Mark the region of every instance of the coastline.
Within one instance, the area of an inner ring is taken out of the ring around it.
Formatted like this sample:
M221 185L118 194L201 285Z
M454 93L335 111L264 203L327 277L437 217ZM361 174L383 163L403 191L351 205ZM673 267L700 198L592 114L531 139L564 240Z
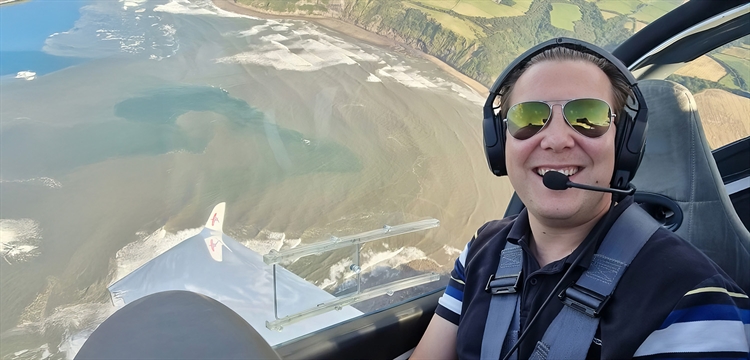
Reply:
M283 19L304 20L312 22L316 24L334 31L342 33L373 45L404 49L414 55L419 56L435 64L440 68L471 88L483 97L487 96L489 92L488 88L482 84L457 70L441 60L433 56L407 46L387 37L368 31L350 23L335 18L312 15L293 15L264 12L248 6L236 3L232 0L212 0L213 4L222 10L263 19Z

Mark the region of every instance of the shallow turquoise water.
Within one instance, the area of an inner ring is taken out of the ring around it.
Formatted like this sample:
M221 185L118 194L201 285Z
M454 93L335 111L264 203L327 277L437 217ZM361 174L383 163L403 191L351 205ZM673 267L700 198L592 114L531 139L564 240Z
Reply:
M80 18L80 8L90 2L90 0L76 0L56 1L32 0L19 3L0 6L0 59L0 76L11 74L26 70L33 71L40 75L52 72L82 62L84 59L77 58L53 56L42 51L45 42L52 34L64 32L74 27L75 22Z

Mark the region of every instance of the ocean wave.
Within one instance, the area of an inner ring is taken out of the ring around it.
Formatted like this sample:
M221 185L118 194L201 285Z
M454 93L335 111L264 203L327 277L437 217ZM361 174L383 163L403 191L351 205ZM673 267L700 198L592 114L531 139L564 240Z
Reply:
M30 359L39 360L45 360L50 359L51 355L48 344L44 344L39 347L34 349L26 349L14 352L12 355L7 355L2 359L15 360L32 360Z
M280 22L268 19L264 24L256 25L249 29L228 34L229 36L246 37L261 35L256 39L262 43L249 45L250 49L233 55L215 59L215 63L253 64L255 65L273 67L279 70L306 71L314 71L327 67L337 65L354 65L360 62L378 62L383 60L371 51L367 51L362 47L325 33L314 25L306 22Z
M61 342L58 346L59 351L65 354L67 359L73 359L88 338L99 325L115 312L118 308L110 303L84 303L55 309L54 313L46 318L43 324L45 329L53 327L64 333Z
M270 66L279 70L314 71L326 67L343 64L350 65L357 64L357 61L378 61L378 57L362 51L353 52L350 48L340 46L324 39L311 38L290 40L281 34L266 35L259 39L266 43L261 46L257 46L252 50L214 60L219 63L253 64L263 66ZM253 29L247 31L253 32Z
M265 24L257 25L250 28L250 29L238 32L237 35L239 37L243 37L252 36L257 34L268 29L270 25L267 23Z
M369 74L371 75L367 77L367 82L383 82L383 80L380 80L380 78L372 74Z
M215 6L211 0L190 2L186 0L170 0L169 3L156 6L153 11L176 14L187 15L213 15L223 17L258 19L254 17L226 11Z
M301 243L301 239L298 238L294 239L287 239L285 233L281 232L275 232L263 229L253 239L245 240L237 240L242 244L248 248L261 255L268 254L271 250L280 251L283 249L288 249L296 247Z
M276 33L274 34L273 34L261 37L260 39L264 41L283 41L288 40L288 38L280 34Z
M390 269L395 269L402 265L404 265L416 260L425 260L434 263L439 267L438 263L431 259L421 250L415 247L401 247L395 250L379 251L368 250L360 253L360 273L370 272L373 273L381 268ZM357 272L353 271L351 267L352 263L350 259L344 259L330 266L328 278L316 283L319 288L324 289L345 283L357 275Z
M216 12L210 10L200 6L193 4L188 1L184 0L171 0L166 4L159 5L154 8L154 11L159 12L163 12L175 14L194 15L217 15Z
M443 249L448 256L457 257L462 251L462 250L457 248L446 245L445 246L444 244Z
M46 177L35 177L37 178L14 180L6 180L0 179L0 184L5 183L28 183L34 185L40 185L55 189L64 186L60 182L52 178Z
M401 65L392 66L388 65L378 70L378 74L384 77L394 78L398 82L408 87L415 88L436 88L439 86L420 74L419 71L413 70L409 66Z
M59 343L46 343L37 348L27 349L14 352L12 360L64 358L72 360L95 329L118 309L110 303L85 303L55 308L52 314L39 321L22 323L15 330L25 333L35 333L41 335L48 341L56 335L61 333Z
M18 263L27 261L41 254L39 248L42 239L39 223L31 219L25 218L20 219L0 219L0 253L5 261L10 264Z
M135 8L140 6L147 2L147 0L119 0L119 2L123 4L123 10L127 10L129 8Z
M475 104L479 105L483 105L486 99L485 99L474 90L458 84L454 83L450 83L450 89L456 93L461 97Z
M20 79L24 79L28 81L33 80L36 78L36 73L32 71L19 71L15 77L15 78Z
M85 58L101 58L123 53L141 55L147 58L160 60L174 55L179 48L175 36L176 32L173 25L150 10L148 0L122 0L115 2L106 1L92 2L84 6L79 10L81 15L72 29L51 36L46 39L43 51L52 55Z

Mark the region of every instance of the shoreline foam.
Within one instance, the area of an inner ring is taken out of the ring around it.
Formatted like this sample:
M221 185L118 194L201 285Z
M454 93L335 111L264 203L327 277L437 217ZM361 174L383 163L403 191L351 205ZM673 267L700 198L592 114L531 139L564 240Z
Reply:
M357 26L339 19L312 15L308 16L271 13L262 11L243 4L238 4L231 0L211 0L215 6L222 10L263 19L277 19L306 20L331 30L342 33L357 39L374 45L406 49L411 53L421 57L433 63L443 70L459 80L480 94L481 96L486 97L489 91L486 87L477 81L462 73L438 58L381 35L368 31Z

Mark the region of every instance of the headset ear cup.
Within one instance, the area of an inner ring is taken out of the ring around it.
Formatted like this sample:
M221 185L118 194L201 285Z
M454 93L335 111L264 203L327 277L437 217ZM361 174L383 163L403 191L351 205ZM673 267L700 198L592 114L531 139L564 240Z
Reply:
M619 187L618 184L623 182L622 176L623 178L622 168L623 162L621 156L622 155L631 131L631 120L630 115L624 112L623 113L616 125L615 148L615 152L614 157L615 161L613 175L610 186L613 187Z
M496 176L508 175L505 164L505 156L504 152L505 148L505 133L501 121L499 121L497 116L493 115L489 118L485 118L483 121L484 146L486 158L490 169Z
M647 128L647 123L641 118L633 118L628 112L623 112L622 117L618 123L615 144L615 166L611 182L611 186L615 188L625 189L634 176L641 162L645 147L645 136ZM645 111L638 116L645 116Z
M507 175L507 170L505 152L506 136L506 132L504 128L503 123L496 115L495 120L496 128L498 132L498 137L499 139L497 160L498 162L498 171L495 175L500 176Z

